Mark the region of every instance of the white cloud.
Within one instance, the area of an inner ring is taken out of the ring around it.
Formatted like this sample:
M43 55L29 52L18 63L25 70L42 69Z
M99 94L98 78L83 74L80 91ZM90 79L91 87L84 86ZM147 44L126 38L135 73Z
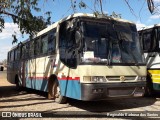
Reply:
M160 1L160 0L153 0L154 2L159 3Z
M0 51L0 62L4 60L5 59L7 59L7 52L11 49L12 45L8 46L10 45L6 46L1 47L3 46L1 46Z
M150 19L159 19L160 17L160 15L154 15L150 16Z
M139 21L137 21L136 24L137 30L140 30L144 28L145 27L147 26Z
M12 46L3 46L5 47L1 47L0 52L1 53L5 53L5 52L10 50Z
M0 34L0 39L1 37L0 41L6 39L11 39L13 34L14 34L18 37L16 38L20 37L21 34L19 30L18 25L17 25L13 23L5 23L5 30L4 28Z
M21 36L21 34L19 30L18 25L17 25L13 23L7 23L9 22L5 23L5 27L0 34L0 61L5 60L3 59L7 59L7 53L11 48L12 47L15 45L12 45L12 41L13 39L12 35L14 34L18 37L16 38L20 38Z

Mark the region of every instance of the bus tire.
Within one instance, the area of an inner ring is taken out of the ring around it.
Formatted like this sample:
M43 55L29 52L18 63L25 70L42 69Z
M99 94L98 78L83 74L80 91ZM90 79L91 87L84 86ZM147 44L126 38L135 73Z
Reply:
M60 90L59 83L57 77L54 75L50 77L48 84L48 89L49 87L48 92L48 98L50 99L54 99L55 101L56 102L60 104L65 104L67 102L67 98L66 97L61 95Z
M152 80L150 75L147 75L147 81L146 85L145 92L144 96L148 97L152 97L154 94L153 85Z
M17 91L21 91L22 90L22 86L19 78L17 74L15 78L16 89Z
M1 65L1 71L5 70L4 69L3 65L2 67Z

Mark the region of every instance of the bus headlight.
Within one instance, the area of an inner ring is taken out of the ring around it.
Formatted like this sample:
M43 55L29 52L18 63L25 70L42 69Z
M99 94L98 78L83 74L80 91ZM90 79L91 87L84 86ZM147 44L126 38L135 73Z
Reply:
M107 82L106 78L102 76L84 76L83 79L84 82Z
M105 77L101 76L93 76L92 78L91 76L91 81L94 82L106 82L106 81Z
M139 76L138 79L138 81L146 81L146 77L142 76Z

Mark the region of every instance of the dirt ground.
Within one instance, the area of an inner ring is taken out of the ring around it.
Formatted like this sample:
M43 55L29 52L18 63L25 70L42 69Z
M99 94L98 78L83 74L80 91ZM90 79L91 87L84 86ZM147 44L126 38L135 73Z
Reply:
M52 100L48 100L47 97L47 93L26 89L22 91L16 91L15 86L7 82L6 77L6 71L0 71L0 112L1 112L0 116L0 120L3 119L7 120L10 119L12 120L13 118L18 120L21 119L26 119L18 117L14 118L16 114L13 114L14 112L23 113L28 115L28 113L41 113L41 114L43 118L26 118L29 119L57 119L61 120L76 119L80 120L81 119L85 120L86 119L90 119L94 120L101 119L120 119L130 119L130 118L124 116L124 113L129 114L137 112L139 116L136 116L136 114L131 115L131 119L147 119L151 117L151 118L156 117L157 114L160 118L160 96L156 95L158 96L147 98L145 97L128 99L112 100L108 101L88 102L81 101L70 99L69 99L67 104L58 104ZM12 118L10 118L2 117L2 112L11 112L12 116ZM147 111L148 112L150 113L147 113L147 117L145 117ZM139 114L144 113L145 115L141 115ZM115 113L115 115L114 115L110 113Z

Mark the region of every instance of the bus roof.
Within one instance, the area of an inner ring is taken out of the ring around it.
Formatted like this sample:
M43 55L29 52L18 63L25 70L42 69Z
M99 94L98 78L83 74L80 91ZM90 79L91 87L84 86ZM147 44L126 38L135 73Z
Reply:
M37 33L37 35L33 38L35 38L42 35L47 32L53 29L54 28L56 28L58 24L62 23L64 21L68 20L72 18L81 17L95 18L99 19L97 18L101 18L113 20L120 22L128 23L132 24L136 24L130 21L118 18L113 18L108 16L104 16L100 15L101 16L95 16L94 14L82 13L76 13L71 15L70 15L56 22L44 29ZM22 42L23 43L25 43L29 41L29 37L28 39ZM17 44L16 46L15 46L12 48L10 49L12 50L18 46Z
M100 16L96 17L94 14L80 13L76 13L71 15L70 15L64 18L57 22L56 22L53 24L49 26L45 29L39 32L36 37L37 37L54 28L60 23L69 19L78 17L82 17L95 18L100 18L109 19L109 18L116 21L128 23L135 24L133 22L126 20L118 18L104 17L106 16L98 17Z
M153 25L152 25L144 27L140 30L137 31L141 31L149 29L156 27L160 27L160 24L155 24Z

